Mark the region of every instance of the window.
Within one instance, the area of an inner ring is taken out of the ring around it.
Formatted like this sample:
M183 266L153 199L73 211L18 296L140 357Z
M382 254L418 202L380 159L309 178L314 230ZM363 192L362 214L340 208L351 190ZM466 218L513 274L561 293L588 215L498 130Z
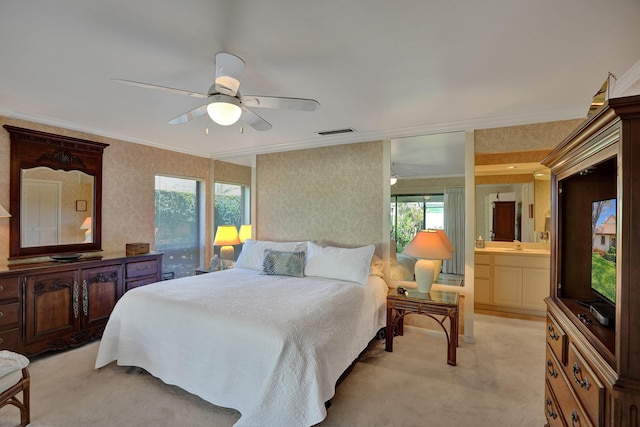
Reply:
M163 176L156 175L155 184L155 249L164 253L163 260L163 276L168 278L190 276L195 274L195 269L204 264L204 186L200 181L194 179Z
M250 224L250 187L234 184L230 184L215 182L215 207L214 234L219 225L235 225L238 230L242 224ZM220 250L217 247L213 250Z
M239 228L243 224L248 224L250 221L250 188L245 186L232 184L215 183L215 219L214 223L216 230L218 225L235 225Z
M424 194L422 195L400 195L391 197L391 233L392 237L396 242L397 252L402 252L413 238L418 230L430 228L435 229L443 229L444 225L444 194Z

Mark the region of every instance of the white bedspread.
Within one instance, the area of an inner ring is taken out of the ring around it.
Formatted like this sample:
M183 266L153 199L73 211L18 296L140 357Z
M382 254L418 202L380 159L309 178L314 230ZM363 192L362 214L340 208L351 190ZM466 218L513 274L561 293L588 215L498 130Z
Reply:
M366 286L350 282L312 277L299 278L261 275L256 270L235 269L156 283L131 290L119 300L109 320L101 342L95 366L99 368L115 360L120 365L141 367L166 383L176 385L216 405L237 409L242 414L235 426L311 426L326 418L325 404L334 394L336 381L367 345L385 321L386 284L380 278L371 276Z

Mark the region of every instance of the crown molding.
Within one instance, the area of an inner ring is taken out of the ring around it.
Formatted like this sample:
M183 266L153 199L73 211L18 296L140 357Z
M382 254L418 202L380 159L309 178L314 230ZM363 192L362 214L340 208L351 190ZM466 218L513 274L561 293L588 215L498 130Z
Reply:
M633 86L640 81L640 61L638 61L618 79L616 81L611 96L611 98L633 95L633 93L625 93Z

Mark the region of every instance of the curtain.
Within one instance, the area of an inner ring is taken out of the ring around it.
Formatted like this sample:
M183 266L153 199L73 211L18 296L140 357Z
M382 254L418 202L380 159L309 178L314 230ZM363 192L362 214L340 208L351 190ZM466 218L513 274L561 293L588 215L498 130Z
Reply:
M443 260L443 272L453 274L464 274L464 266L465 262L464 257L465 215L465 199L464 188L446 188L444 192L444 231L455 249L450 260Z

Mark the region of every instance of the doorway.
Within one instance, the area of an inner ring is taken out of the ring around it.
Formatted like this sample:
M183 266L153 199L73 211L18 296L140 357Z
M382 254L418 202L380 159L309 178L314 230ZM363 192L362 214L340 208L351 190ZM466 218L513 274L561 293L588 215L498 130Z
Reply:
M516 212L515 201L497 201L493 203L493 222L492 227L493 235L491 240L496 241L507 241L511 242L516 239L515 226Z

